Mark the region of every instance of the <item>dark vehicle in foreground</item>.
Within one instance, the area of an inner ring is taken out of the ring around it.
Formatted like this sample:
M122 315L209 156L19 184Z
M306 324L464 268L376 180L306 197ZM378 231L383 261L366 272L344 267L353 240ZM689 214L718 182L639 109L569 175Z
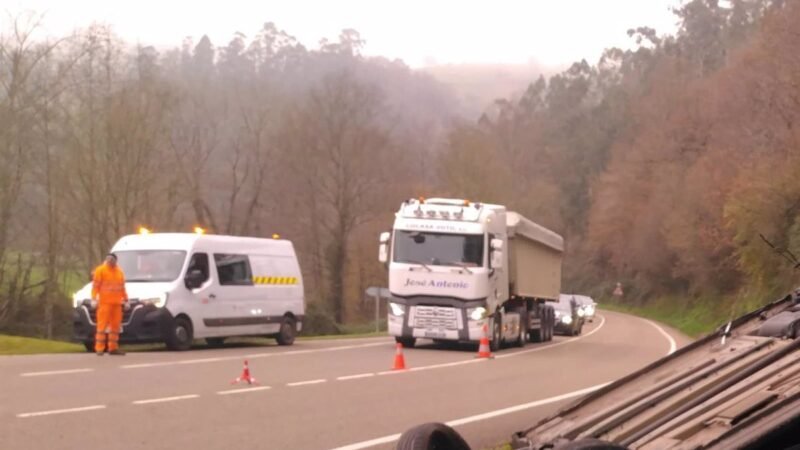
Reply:
M558 302L553 305L555 310L555 326L554 330L556 334L574 336L581 334L585 321L585 316L581 305L576 296L568 294L560 294Z
M800 310L800 289L791 294L723 325L715 332L657 361L582 398L529 428L513 434L511 445L514 449L544 450L635 449L787 449L800 447ZM440 425L413 428L401 437L398 448L449 448L468 449L454 430ZM441 446L402 447L407 442L435 442Z

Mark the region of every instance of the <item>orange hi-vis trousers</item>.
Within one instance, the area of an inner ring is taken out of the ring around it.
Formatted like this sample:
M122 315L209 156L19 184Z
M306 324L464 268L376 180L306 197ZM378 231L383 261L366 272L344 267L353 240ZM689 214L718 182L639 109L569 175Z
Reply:
M119 335L123 316L123 308L121 304L107 303L100 303L97 308L96 321L95 351L99 353L106 349L106 335L107 337L107 349L110 353L118 348Z

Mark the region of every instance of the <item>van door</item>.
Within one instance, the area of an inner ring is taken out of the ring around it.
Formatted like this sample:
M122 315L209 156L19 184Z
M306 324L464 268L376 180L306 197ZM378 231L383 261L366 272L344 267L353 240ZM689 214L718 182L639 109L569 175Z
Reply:
M264 312L252 304L255 296L253 276L248 255L233 254L213 253L219 284L218 302L220 307L219 315L212 320L205 321L208 327L219 327L220 331L229 335L262 334L265 321Z
M202 283L200 287L190 290L190 294L182 308L189 316L193 324L195 337L203 337L208 336L206 329L205 320L217 316L219 307L217 283L214 282L210 268L209 258L208 253L198 252L192 254L186 273L187 275L193 271L198 270L202 275Z

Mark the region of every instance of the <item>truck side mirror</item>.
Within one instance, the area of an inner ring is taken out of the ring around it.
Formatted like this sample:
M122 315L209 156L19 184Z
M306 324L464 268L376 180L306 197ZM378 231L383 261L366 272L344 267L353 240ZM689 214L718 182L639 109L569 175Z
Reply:
M491 267L494 269L502 269L504 262L503 254L504 240L495 238L491 240L490 245L492 250L491 255Z
M390 238L391 234L388 232L384 232L380 234L379 257L379 261L384 264L388 262L388 245Z

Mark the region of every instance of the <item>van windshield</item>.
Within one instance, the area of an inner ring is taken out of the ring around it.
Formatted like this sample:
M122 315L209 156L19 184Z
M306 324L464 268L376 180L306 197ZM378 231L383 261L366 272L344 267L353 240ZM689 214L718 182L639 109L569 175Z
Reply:
M186 257L186 251L170 250L138 250L134 251L121 251L115 252L118 258L118 263L124 272L126 281L131 282L168 282L177 279L183 267Z
M394 261L404 263L429 264L433 265L479 267L483 265L484 235L471 235L436 233L398 230L395 234Z

